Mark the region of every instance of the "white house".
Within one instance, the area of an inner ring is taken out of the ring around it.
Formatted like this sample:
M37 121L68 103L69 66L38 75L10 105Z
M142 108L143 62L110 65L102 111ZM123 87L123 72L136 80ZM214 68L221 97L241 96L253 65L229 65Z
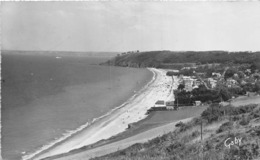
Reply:
M212 78L208 78L208 82L209 82L211 88L215 88L216 86L217 81Z
M221 76L221 74L219 73L214 72L213 71L212 76L216 76L218 78L222 77Z
M165 101L161 100L159 100L155 103L154 107L165 107L166 106Z
M195 101L195 106L197 106L201 105L201 101Z

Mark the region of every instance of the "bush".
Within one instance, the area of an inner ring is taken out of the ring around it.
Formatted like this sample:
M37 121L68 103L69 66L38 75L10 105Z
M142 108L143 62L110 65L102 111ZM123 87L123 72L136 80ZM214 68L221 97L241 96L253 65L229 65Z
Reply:
M256 109L258 110L254 110L253 113L252 111L250 115L254 118L259 118L260 116L260 108Z
M193 132L192 133L191 135L193 138L198 136L199 134L200 136L200 132L197 130Z
M184 124L180 126L180 132L183 132L189 129L191 127L189 125L182 123Z
M248 125L250 121L249 119L244 117L244 118L241 119L239 123L241 125Z
M204 111L202 112L201 117L204 119L208 121L208 123L212 123L213 121L217 121L219 118L220 117L223 115L223 111L221 110L223 110L221 106L217 104L218 105L214 104L213 104Z
M258 136L260 136L260 126L258 126L253 129L254 133Z
M233 127L233 122L232 121L228 121L230 122L223 123L216 132L216 133L220 133L227 130L231 130Z
M174 126L176 127L180 127L184 125L185 124L181 121Z
M227 150L227 154L226 152L224 159L231 160L251 160L255 159L259 157L259 145L257 144L251 143L253 144L243 144L238 148L232 147L232 149Z

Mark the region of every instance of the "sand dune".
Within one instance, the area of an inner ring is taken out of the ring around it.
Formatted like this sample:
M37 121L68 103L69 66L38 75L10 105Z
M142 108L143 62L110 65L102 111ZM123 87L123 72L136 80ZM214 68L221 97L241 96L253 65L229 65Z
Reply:
M155 74L155 79L142 91L133 99L120 109L116 110L110 115L105 117L96 123L84 130L70 138L59 144L53 147L33 158L34 159L40 159L68 152L74 149L80 148L87 145L94 143L100 140L105 139L124 131L130 123L136 122L146 117L145 112L151 107L152 107L157 100L165 100L172 99L172 94L170 94L173 85L171 77L166 76L166 71L158 69L150 68L149 70Z

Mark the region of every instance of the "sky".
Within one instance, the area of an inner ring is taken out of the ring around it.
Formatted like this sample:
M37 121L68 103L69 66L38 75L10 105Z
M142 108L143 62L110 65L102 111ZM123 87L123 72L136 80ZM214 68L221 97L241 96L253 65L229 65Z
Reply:
M192 2L164 1L158 2L150 1L134 2L104 1L72 2L63 2L2 2L1 9L1 41L3 50L31 50L54 51L94 51L121 52L137 50L141 51L162 50L183 51L192 50L196 51L211 50L242 51L260 51L260 2Z

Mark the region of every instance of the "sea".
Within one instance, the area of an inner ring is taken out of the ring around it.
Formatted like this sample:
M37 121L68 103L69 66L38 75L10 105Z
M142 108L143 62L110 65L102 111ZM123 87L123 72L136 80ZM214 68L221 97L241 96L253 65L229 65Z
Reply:
M111 58L103 54L100 57L95 54L84 54L65 53L59 52L58 57L56 53L48 52L48 53L8 51L2 53L2 81L1 85L2 91L2 107L1 111L2 133L2 158L5 160L19 160L29 155L41 150L48 145L53 144L58 140L69 136L83 128L88 127L96 120L103 115L122 104L136 93L152 79L153 75L148 69L141 69L121 67L105 66L99 64Z

